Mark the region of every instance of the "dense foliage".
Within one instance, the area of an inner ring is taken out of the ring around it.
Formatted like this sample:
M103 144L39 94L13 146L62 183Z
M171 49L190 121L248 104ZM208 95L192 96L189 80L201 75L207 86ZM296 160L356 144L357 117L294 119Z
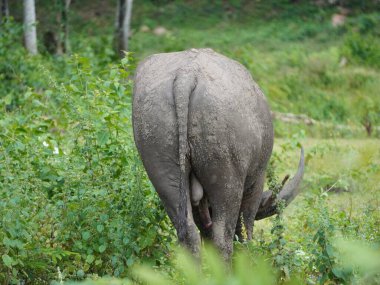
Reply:
M122 275L126 267L131 265L138 259L149 258L161 263L172 234L166 217L146 178L133 144L130 117L130 95L129 64L127 58L122 61L122 66L110 65L102 71L97 71L87 58L76 56L48 61L42 57L28 57L21 47L13 51L3 53L4 63L14 69L4 68L7 72L3 73L9 80L8 86L12 91L1 98L1 108L5 111L1 117L0 123L3 130L1 134L0 170L1 200L0 204L2 253L4 265L0 273L1 279L11 281L28 277L34 282L54 279L57 265L61 267L63 273L68 277L81 277L89 273Z
M91 17L85 25L82 18L90 11L73 3L72 20L72 55L54 56L45 53L31 58L21 45L22 27L15 19L2 23L0 39L0 284L45 284L87 279L86 284L129 284L133 281L154 284L379 284L380 210L379 198L380 154L378 139L368 139L362 125L369 121L375 126L380 123L379 71L379 12L370 7L360 7L360 2L350 5L351 13L344 26L333 28L329 20L337 8L306 3L239 1L163 1L143 1L135 6L131 52L119 62L112 48L112 20L107 20L114 11L106 5L95 8L105 10L102 18ZM268 184L276 186L284 174L293 174L297 162L298 146L301 142L307 149L307 168L302 195L279 216L256 223L253 242L235 244L236 253L232 269L226 269L212 249L205 251L202 265L198 267L186 253L175 251L176 241L173 229L152 186L146 176L134 145L131 124L131 92L135 61L150 53L202 46L209 46L245 64L266 93L273 110L280 112L302 113L319 122L312 125L293 124L276 120L277 142L268 173ZM168 32L160 37L150 30L164 24ZM141 25L146 25L150 31L141 32ZM51 9L41 0L41 9ZM371 136L379 136L379 130L375 128ZM118 279L98 279L107 275Z

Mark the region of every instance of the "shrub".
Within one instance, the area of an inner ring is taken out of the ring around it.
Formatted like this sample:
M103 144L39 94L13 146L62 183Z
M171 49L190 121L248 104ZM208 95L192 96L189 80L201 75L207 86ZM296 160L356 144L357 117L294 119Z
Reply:
M356 32L352 32L346 36L344 44L342 48L342 55L348 58L352 62L361 64L376 68L380 68L380 41L378 37L374 35L370 34L364 35Z
M88 59L74 55L70 58L63 58L68 75L58 79L55 75L57 71L40 63L38 58L30 62L30 69L39 70L42 89L23 87L14 96L18 98L15 107L0 115L0 124L2 128L0 150L0 253L3 261L0 265L0 281L7 283L29 282L46 283L55 278L57 266L65 278L81 279L90 274L125 276L127 268L136 262L145 260L158 264L165 263L167 250L171 243L173 232L160 202L146 176L134 145L132 136L130 104L131 83L128 79L130 71L128 58L123 60L123 66L111 65L107 69L96 72ZM6 110L7 97L1 101L1 108ZM9 54L9 64L15 64ZM20 60L28 60L25 54ZM13 100L12 94L6 96Z

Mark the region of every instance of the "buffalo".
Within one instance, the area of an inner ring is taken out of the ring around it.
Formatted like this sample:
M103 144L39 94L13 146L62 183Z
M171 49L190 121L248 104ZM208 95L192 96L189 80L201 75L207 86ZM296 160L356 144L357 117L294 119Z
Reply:
M277 196L271 190L263 192L266 168L272 152L274 135L271 115L266 98L245 67L239 63L210 49L191 49L185 51L152 55L139 64L135 76L133 96L133 126L135 142L150 180L153 184L176 230L179 242L198 255L202 236L208 238L218 247L227 261L230 257L233 249L233 240L236 233L241 236L240 222L244 223L248 238L251 239L254 221L268 217L278 212L278 200L284 200L287 205L298 193L304 170L304 154L301 148L301 156L297 172L294 177L285 183Z

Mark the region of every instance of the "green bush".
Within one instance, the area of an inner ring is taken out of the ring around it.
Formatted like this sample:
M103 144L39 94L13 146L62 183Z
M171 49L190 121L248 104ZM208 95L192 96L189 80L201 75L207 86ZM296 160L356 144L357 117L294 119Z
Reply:
M63 283L68 285L79 284L86 285L117 284L176 284L193 285L208 284L225 285L234 284L239 285L258 284L262 285L281 284L316 284L311 278L304 283L299 276L293 276L285 281L278 283L277 279L278 277L277 271L265 260L265 256L257 256L253 259L249 250L245 249L241 249L234 257L232 269L227 268L219 256L213 248L208 246L203 251L201 265L196 261L188 253L181 250L176 251L175 258L173 262L174 271L172 274L176 277L175 282L165 274L153 270L146 266L138 266L133 269L133 278L129 279L119 280L107 278L101 279L89 280L79 283ZM343 276L347 276L347 279L341 279L335 282L329 279L329 284L376 284L379 280L378 271L380 267L379 260L380 254L374 248L360 242L351 240L335 239L328 250L331 254L333 248L336 259L340 261L340 265L333 268L334 273ZM318 284L327 284L322 279ZM348 277L354 270L355 276Z
M173 233L165 213L145 174L133 142L130 116L131 92L130 70L127 57L123 61L123 66L112 65L96 73L88 58L74 56L70 58L59 58L64 63L68 75L60 78L54 77L60 71L44 65L38 57L29 62L30 69L37 73L44 88L28 88L26 82L24 87L6 95L0 102L2 110L9 110L0 114L0 124L2 128L0 150L0 253L3 261L0 265L0 280L4 283L32 282L37 283L47 283L56 277L58 267L65 278L81 279L90 274L125 276L127 267L144 260L159 264L165 263L167 250L171 244ZM24 54L16 61L10 51L7 55L7 64L14 67L15 77L19 76L18 61L28 61L28 56ZM12 109L7 108L10 102L15 102Z
M380 68L380 39L376 36L371 34L367 35L363 35L359 33L352 33L346 36L342 51L342 55L347 57L352 62L361 64L376 68Z

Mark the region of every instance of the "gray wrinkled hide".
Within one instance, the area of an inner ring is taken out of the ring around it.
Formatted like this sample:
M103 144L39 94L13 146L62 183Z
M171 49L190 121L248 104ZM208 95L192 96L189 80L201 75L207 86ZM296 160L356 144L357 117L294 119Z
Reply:
M133 105L133 124L135 141L148 175L160 197L177 231L180 242L186 245L195 253L199 251L200 237L197 227L204 233L197 208L203 202L207 202L212 215L211 238L215 244L223 253L226 259L230 257L232 250L232 243L240 211L250 239L254 219L261 201L266 167L272 151L273 143L273 132L272 119L265 97L246 69L239 63L209 49L193 49L187 51L153 55L138 65L135 79ZM199 185L195 187L193 195L190 185ZM194 177L194 182L190 184L190 177Z

